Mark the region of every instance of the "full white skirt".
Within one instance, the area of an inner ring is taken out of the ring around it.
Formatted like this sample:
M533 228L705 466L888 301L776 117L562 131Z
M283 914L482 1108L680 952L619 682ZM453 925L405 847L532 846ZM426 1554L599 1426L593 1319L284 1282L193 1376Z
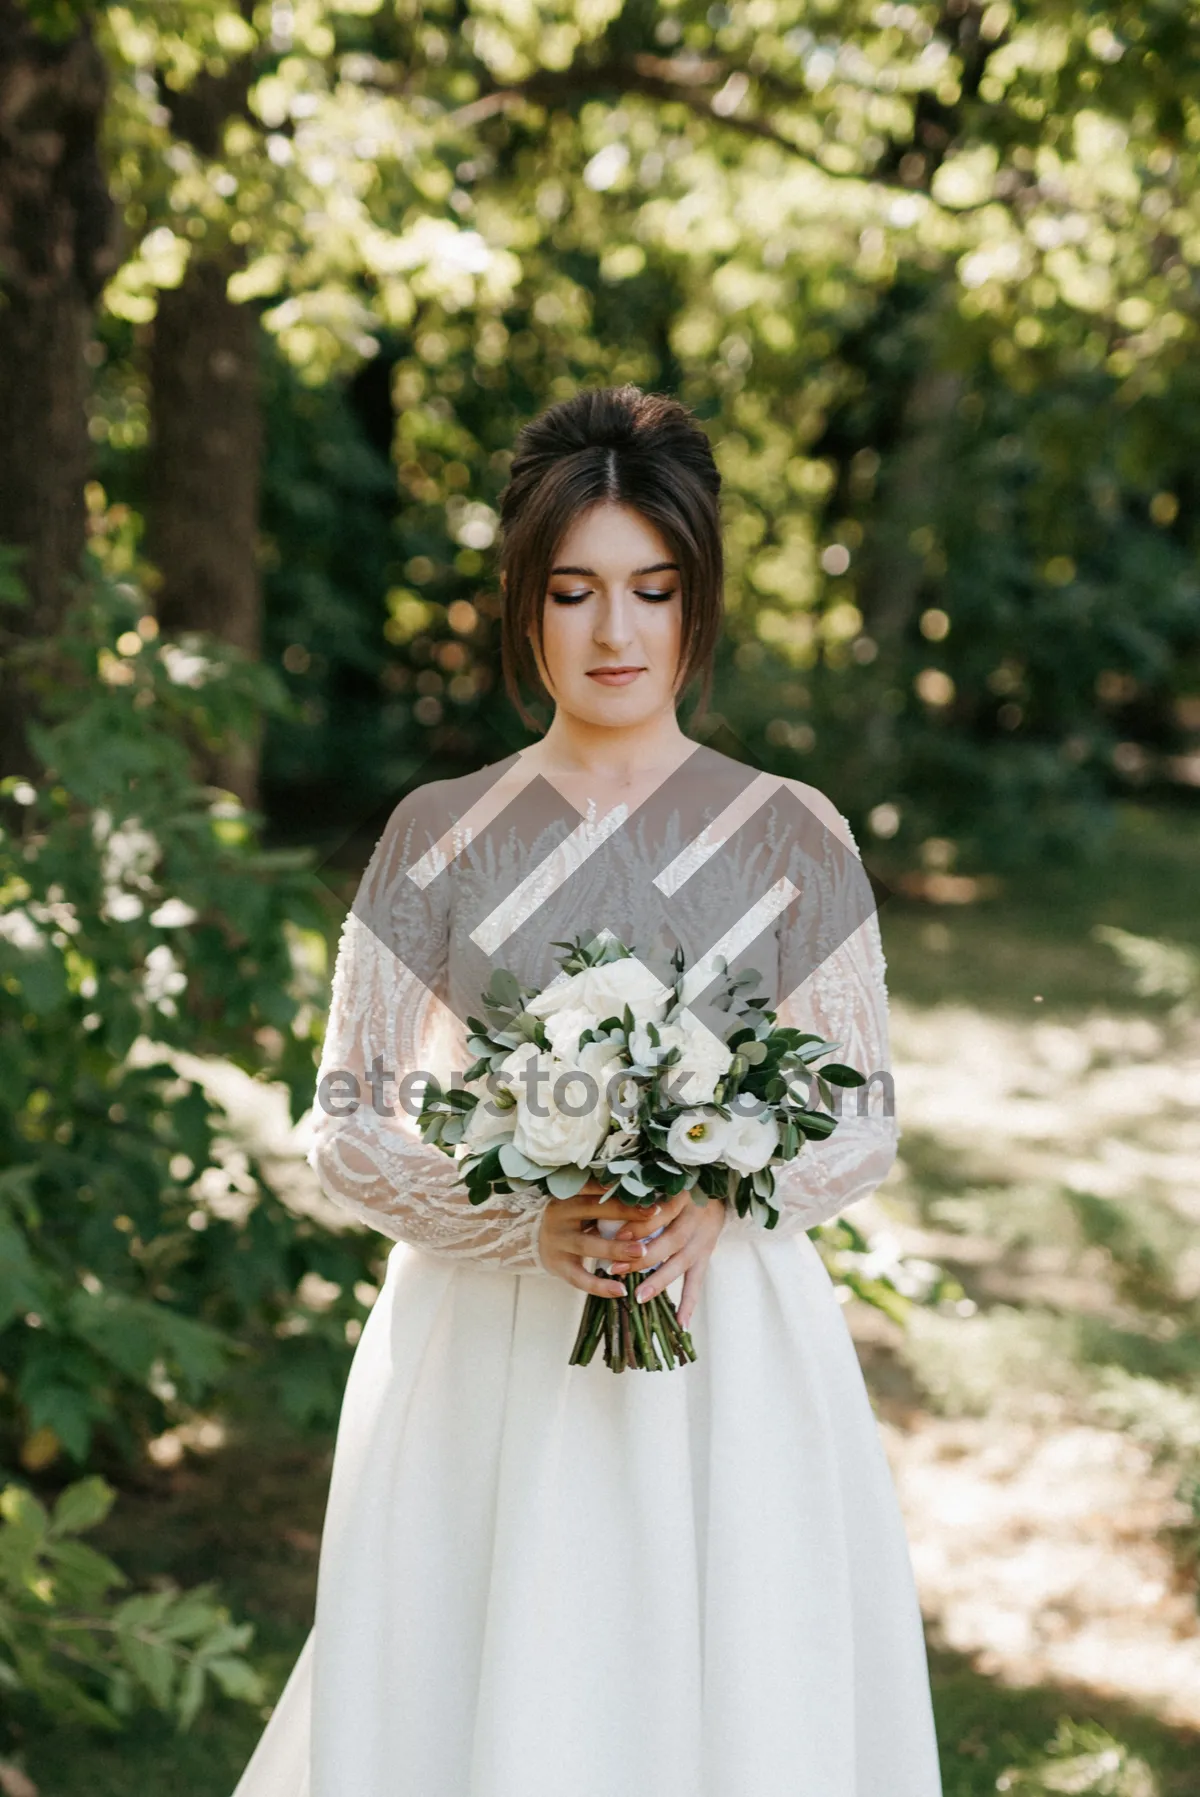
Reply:
M655 1797L937 1797L940 1790L921 1624L896 1496L845 1322L811 1241L728 1229L718 1242L692 1326L697 1363L657 1374L568 1366L584 1296L555 1278L501 1274L397 1247L354 1358L340 1423L322 1548L315 1626L234 1797L627 1797L641 1789Z

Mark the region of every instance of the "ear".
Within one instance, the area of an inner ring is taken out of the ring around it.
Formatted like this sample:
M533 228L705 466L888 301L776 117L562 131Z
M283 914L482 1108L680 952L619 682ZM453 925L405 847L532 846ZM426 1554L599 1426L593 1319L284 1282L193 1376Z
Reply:
M507 596L507 576L506 571L501 571L499 578L502 590Z

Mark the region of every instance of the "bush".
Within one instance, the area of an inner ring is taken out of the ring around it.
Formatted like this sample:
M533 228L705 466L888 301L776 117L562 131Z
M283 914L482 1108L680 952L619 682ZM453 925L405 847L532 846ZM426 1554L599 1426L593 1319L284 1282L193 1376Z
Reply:
M31 1698L54 1716L114 1729L146 1699L187 1728L198 1713L210 1681L231 1698L256 1704L263 1700L261 1681L241 1653L253 1635L249 1624L235 1624L207 1586L184 1593L170 1588L116 1598L128 1581L114 1564L78 1538L106 1516L115 1494L103 1480L93 1477L68 1486L50 1514L29 1490L13 1483L0 1491L0 1687Z
M39 691L42 722L30 733L43 773L0 782L0 1080L7 1099L0 1123L0 1447L34 1474L58 1461L130 1460L154 1434L221 1387L254 1347L296 1417L333 1415L345 1373L347 1324L363 1314L352 1293L376 1248L368 1235L332 1235L284 1208L253 1163L231 1158L221 1116L186 1056L223 1056L250 1074L288 1084L294 1117L311 1101L328 919L304 854L263 851L253 820L230 795L195 784L190 751L246 727L279 697L263 672L199 641L160 642L136 588L97 578L57 645L36 647L25 673ZM307 1321L295 1295L306 1273L338 1288L339 1302Z

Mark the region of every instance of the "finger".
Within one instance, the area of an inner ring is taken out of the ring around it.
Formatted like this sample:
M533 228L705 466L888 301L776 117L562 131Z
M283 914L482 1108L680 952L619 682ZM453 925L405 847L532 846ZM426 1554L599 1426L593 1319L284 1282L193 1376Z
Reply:
M680 1301L677 1310L680 1324L684 1329L688 1328L699 1298L707 1268L707 1260L696 1262L685 1271Z
M685 1272L689 1263L686 1253L681 1253L674 1256L657 1268L637 1286L636 1296L639 1302L645 1302L662 1292Z
M691 1202L691 1193L683 1192L661 1202L648 1212L643 1213L621 1229L615 1239L624 1240L646 1235L666 1226L683 1213Z
M625 1284L608 1276L589 1272L574 1263L569 1263L568 1267L560 1274L566 1282L585 1292L607 1297L620 1297L625 1295Z
M687 1247L699 1234L697 1220L690 1216L682 1216L664 1230L662 1234L644 1245L645 1258L641 1264L652 1266L664 1261ZM622 1243L622 1252L626 1251L627 1245Z
M572 1258L587 1259L610 1266L614 1272L619 1265L626 1271L653 1265L657 1256L653 1255L654 1243L647 1247L640 1243L624 1244L618 1251L612 1242L583 1229L569 1238L561 1246L564 1253Z
M598 1195L580 1195L573 1199L555 1201L562 1204L565 1213L576 1218L583 1217L634 1220L645 1213L645 1207L632 1204L626 1204L614 1196L606 1198Z

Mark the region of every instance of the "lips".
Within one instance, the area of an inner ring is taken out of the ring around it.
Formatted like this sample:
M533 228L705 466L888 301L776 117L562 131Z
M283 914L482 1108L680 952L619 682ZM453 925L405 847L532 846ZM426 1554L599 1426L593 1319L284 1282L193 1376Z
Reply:
M632 683L645 669L639 666L616 666L612 667L601 667L588 671L588 677L602 685L612 687L621 687Z

